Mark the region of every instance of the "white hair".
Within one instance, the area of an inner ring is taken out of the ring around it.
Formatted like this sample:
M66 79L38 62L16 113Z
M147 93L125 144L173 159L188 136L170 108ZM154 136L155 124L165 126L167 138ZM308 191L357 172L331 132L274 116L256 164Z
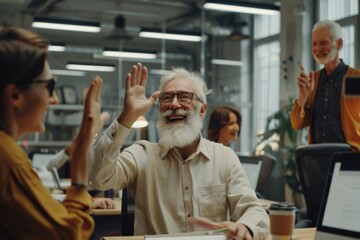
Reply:
M342 39L342 27L337 23L333 21L328 20L324 20L319 22L318 22L314 24L312 31L313 32L319 29L324 28L328 29L330 33L330 34L334 41L335 40Z
M207 86L204 80L198 73L194 72L187 71L187 70L181 67L176 67L178 68L173 68L169 73L161 77L159 90L162 92L166 84L172 80L176 79L177 78L183 78L188 79L188 80L193 82L195 86L195 93L200 99L203 103L206 103Z

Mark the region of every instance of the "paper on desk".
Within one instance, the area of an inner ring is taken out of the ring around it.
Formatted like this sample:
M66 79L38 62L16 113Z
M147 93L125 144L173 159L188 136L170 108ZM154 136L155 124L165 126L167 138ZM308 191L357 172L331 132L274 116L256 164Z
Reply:
M59 194L53 193L52 195L54 199L58 201L59 202L63 202L66 196L66 194Z
M170 240L174 239L179 240L226 240L226 236L224 235L204 235L198 236L200 235L193 236L195 235L191 235L185 234L187 235L155 235L153 236L149 235L145 236L145 239L152 240Z

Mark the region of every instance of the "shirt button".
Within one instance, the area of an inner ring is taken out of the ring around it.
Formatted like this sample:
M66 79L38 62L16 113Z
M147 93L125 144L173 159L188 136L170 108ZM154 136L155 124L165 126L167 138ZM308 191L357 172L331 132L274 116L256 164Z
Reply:
M114 131L111 135L112 137L116 137L114 136L116 135Z
M323 138L325 135L325 133L322 133Z
M188 214L187 217L191 217L191 214Z
M186 185L185 190L188 190L188 187Z
M323 99L326 101L328 101L328 98Z
M326 119L327 117L328 116L323 116L323 119Z

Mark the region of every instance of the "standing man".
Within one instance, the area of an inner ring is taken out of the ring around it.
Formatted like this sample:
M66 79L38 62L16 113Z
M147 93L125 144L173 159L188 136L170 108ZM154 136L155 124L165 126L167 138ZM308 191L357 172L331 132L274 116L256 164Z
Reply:
M207 109L206 96L207 89L204 80L197 75L182 68L173 69L168 75L161 77L160 91L154 92L150 98L146 98L145 89L147 78L147 69L140 64L133 65L132 72L127 77L124 107L122 112L106 131L98 136L92 147L91 156L90 184L96 189L103 190L111 188L117 189L128 188L136 199L134 235L178 233L196 231L194 223L212 228L227 228L228 239L263 239L267 236L269 229L269 218L250 186L249 182L236 154L229 148L221 144L206 140L201 135L202 122ZM120 152L132 125L139 116L143 115L153 104L159 98L160 107L159 118L157 126L161 136L158 144L142 140L134 144ZM232 221L227 221L228 212Z
M292 126L296 129L300 129L309 126L309 130L308 139L309 143L348 143L356 151L360 151L360 98L350 98L345 96L343 91L344 79L349 76L360 75L360 70L347 66L339 56L339 52L343 46L342 29L340 25L333 21L325 20L315 24L312 31L312 53L314 58L318 64L323 64L324 68L315 72L312 70L308 75L305 71L304 67L300 65L301 72L297 78L297 83L299 91L299 95L295 103L291 112L291 120Z

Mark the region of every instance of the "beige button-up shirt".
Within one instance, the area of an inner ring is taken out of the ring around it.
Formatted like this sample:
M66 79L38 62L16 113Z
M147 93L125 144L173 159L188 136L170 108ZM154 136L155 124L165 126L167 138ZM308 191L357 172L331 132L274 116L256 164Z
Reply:
M256 196L254 191L250 186L249 182L237 156L231 149L220 144L201 138L197 151L184 161L176 149L165 149L159 144L146 141L140 141L119 152L130 131L115 120L103 134L99 135L93 145L90 155L90 184L93 188L101 190L128 188L132 193L136 202L135 211L135 222L134 231L135 235L177 233L194 231L199 229L189 224L188 218L192 216L204 217L214 221L226 221L229 213L230 219L246 225L254 234L254 239L264 239L269 231L269 218Z

